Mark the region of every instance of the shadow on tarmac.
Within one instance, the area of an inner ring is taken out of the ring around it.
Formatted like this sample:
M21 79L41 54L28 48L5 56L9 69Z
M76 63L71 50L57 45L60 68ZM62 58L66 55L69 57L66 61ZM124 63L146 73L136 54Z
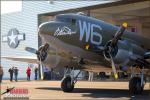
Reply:
M121 98L119 99L129 98L129 100L150 100L150 90L144 90L143 94L141 95L130 95L129 90L125 89L102 89L98 88L100 89L90 88L76 88L71 92L69 93L81 93L83 97L99 98ZM47 90L62 91L61 88L57 87L38 87L40 88L35 88L38 89Z

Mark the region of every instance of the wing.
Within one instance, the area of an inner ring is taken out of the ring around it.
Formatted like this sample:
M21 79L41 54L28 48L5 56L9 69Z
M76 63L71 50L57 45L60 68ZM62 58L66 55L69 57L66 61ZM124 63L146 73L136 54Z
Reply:
M37 57L33 56L20 56L14 57L6 56L2 56L4 57L0 57L2 58L15 61L18 61L31 63L35 63L39 64L39 60L38 62Z

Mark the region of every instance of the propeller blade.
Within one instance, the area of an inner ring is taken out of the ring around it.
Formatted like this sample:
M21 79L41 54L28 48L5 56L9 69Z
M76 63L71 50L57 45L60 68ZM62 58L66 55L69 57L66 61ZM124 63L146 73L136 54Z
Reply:
M42 81L44 77L43 72L43 65L41 59L40 62L40 78Z
M35 49L31 47L25 47L25 50L31 53L37 54L38 51Z
M114 74L115 79L118 79L118 76L117 72L114 61L110 53L109 52L111 62L112 70Z
M47 42L44 46L44 49L48 49L49 48L49 44Z
M119 30L117 31L113 39L112 40L112 44L114 47L117 43L119 39L120 39L124 32L127 27L127 23L123 23Z
M47 51L49 47L49 44L47 42L46 44L42 46L41 51Z

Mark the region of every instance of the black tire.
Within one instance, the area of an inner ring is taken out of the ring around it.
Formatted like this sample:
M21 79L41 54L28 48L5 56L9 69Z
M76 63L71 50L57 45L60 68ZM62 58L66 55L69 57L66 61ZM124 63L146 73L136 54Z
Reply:
M61 85L61 89L65 92L69 92L73 91L74 87L74 84L71 84L71 77L69 76L65 77L62 79Z
M129 88L130 94L134 95L141 94L142 94L144 86L145 85L141 86L141 78L139 77L134 77L130 79L129 84Z

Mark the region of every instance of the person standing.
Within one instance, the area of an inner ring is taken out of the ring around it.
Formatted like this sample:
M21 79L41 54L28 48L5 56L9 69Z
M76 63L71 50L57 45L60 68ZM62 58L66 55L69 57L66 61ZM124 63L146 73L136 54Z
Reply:
M90 71L89 74L89 80L88 78L89 81L93 81L93 79L94 73Z
M38 68L36 66L34 71L35 73L35 80L37 80L38 72Z
M18 68L16 66L14 69L15 80L17 83L18 79Z
M0 66L0 84L2 81L3 73L3 69L1 65Z
M27 76L27 80L30 81L31 70L29 66L26 71Z
M45 66L43 72L44 70L44 80L48 80L48 75L49 69L46 67Z
M13 81L13 71L14 67L10 67L12 68L9 68L8 73L9 71L10 77L10 81Z

